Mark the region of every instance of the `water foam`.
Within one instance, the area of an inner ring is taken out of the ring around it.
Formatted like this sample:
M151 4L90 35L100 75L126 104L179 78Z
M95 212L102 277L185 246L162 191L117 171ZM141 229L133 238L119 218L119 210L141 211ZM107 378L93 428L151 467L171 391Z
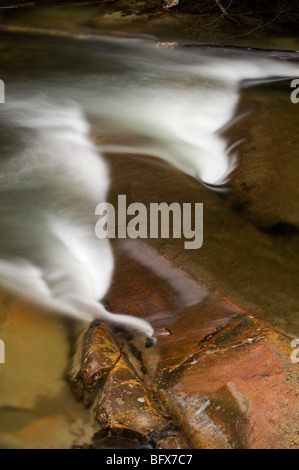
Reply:
M145 321L124 315L110 314L99 301L105 294L110 284L113 270L113 255L108 239L100 240L94 234L94 210L99 201L105 201L109 178L105 162L88 136L89 126L78 106L69 102L57 103L39 96L29 101L18 99L9 103L6 108L4 123L8 132L13 125L13 132L20 134L21 144L19 149L0 161L1 179L0 202L0 254L0 282L2 286L31 301L52 310L84 320L90 321L95 318L126 326L151 336L154 331Z
M88 119L92 120L108 144L99 144L102 152L118 151L152 155L166 160L178 168L205 183L219 185L226 181L236 161L230 155L221 131L234 117L239 97L239 88L243 80L267 80L271 77L295 76L299 74L298 66L279 61L248 58L228 58L184 51L160 50L147 43L131 43L123 49L123 40L113 40L113 51L109 50L109 41L105 43L106 51L100 50L96 52L97 61L105 63L106 58L125 68L111 71L106 65L100 73L79 74L75 81L69 76L40 83L30 83L30 88L37 91L33 94L22 84L18 85L5 104L5 112L0 118L3 138L0 165L0 284L21 296L59 312L89 321L94 318L101 318L142 331L151 336L153 332L151 326L141 319L109 313L100 302L109 287L113 271L113 257L109 241L97 239L94 232L95 221L94 210L99 203L105 201L109 183L107 167L98 148L90 140Z

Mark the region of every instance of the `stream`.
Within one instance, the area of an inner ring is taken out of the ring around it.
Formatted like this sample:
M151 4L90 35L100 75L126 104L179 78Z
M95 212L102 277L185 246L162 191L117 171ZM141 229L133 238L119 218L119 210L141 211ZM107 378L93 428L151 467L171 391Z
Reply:
M154 249L159 251L160 240L148 241L147 247L130 239L127 244L95 237L96 207L100 202L115 201L116 194L130 194L133 202L202 202L204 209L204 245L198 251L186 254L179 245L167 245L164 251L172 257L180 256L187 271L205 276L214 289L219 276L219 290L246 308L246 280L238 290L237 279L243 277L242 257L236 243L228 254L223 246L223 261L216 249L220 267L214 267L205 260L205 244L217 238L217 216L208 216L209 204L219 207L218 223L226 230L221 244L242 225L242 214L228 204L231 178L240 164L239 146L249 137L230 130L257 107L242 107L241 98L264 88L271 104L272 91L287 94L284 87L299 75L299 64L290 62L249 56L244 51L231 55L177 47L148 35L116 34L98 31L96 38L85 39L2 34L0 78L5 81L5 104L0 104L0 282L4 309L0 316L0 337L5 341L7 362L0 370L0 409L4 417L0 425L0 447L30 447L31 443L56 447L55 433L44 429L59 429L61 445L67 447L84 434L86 417L79 404L72 400L64 378L69 352L69 327L75 324L79 329L95 318L104 319L150 337L161 334L161 317L174 323L176 312L201 302L206 294L188 289L182 276L173 268L162 275L156 291L141 292L138 302L144 306L167 284L173 298L170 311L155 310L141 313L141 319L132 314L130 306L124 311L114 311L111 289L132 289L128 278L124 287L114 282L125 252L159 279L159 262L155 263ZM295 284L297 252L284 249L285 238L274 241L253 225L246 219L243 228L262 253L253 254L246 269L249 282L258 285L260 277L265 277L276 286L280 283L278 273L282 264L282 299ZM291 335L296 335L295 291L293 304L279 315L273 305L265 318L269 295L256 286L258 296L250 301L254 314ZM155 192L146 174L157 171L165 180L164 193ZM223 270L230 258L236 279L230 281ZM298 123L294 122L288 134L296 149ZM297 238L292 235L290 250L297 245ZM68 410L62 409L65 396L69 401ZM276 242L276 259L272 260L273 246ZM44 364L51 364L47 375L44 371Z

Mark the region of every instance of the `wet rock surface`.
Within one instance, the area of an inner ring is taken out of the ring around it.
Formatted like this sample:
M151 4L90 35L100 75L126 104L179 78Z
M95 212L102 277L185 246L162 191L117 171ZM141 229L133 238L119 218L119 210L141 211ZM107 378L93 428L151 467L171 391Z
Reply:
M129 358L122 344L117 350L115 338L107 325L102 324L98 326L91 326L83 336L81 355L78 359L79 368L71 372L71 378L78 397L82 398L82 390L87 404L92 406L96 431L93 439L98 443L109 436L118 439L125 439L129 442L135 442L140 445L147 444L152 447L165 448L188 448L189 445L184 436L177 428L177 424L170 419L163 405L163 401L157 399L155 389L147 377L147 371L142 368L141 373L135 368L133 362ZM141 351L135 345L134 349L141 355ZM133 343L128 350L132 350Z
M85 397L86 403L90 404L92 394L96 393L103 383L104 383L117 362L119 361L121 353L117 345L107 330L102 326L95 323L94 326L87 331L82 340L83 344L78 347L77 353L78 357L79 369L71 371L76 381L76 392L78 396Z
M291 80L286 80L242 90L242 98L237 114L241 115L243 110L247 108L247 115L237 122L229 132L229 139L236 141L243 139L238 149L239 159L239 164L232 181L234 190L230 197L234 206L240 210L245 218L257 226L275 235L291 235L299 231L299 169L298 157L299 141L295 129L299 124L298 107L290 100L291 88Z
M122 297L121 312L131 313L131 302L124 302L129 298L140 305L149 302L146 311L149 316L157 310L150 305L156 297L155 290L148 290L143 282L139 291L126 271L125 262L133 263L138 270L149 271L147 275L156 278L156 286L160 282L170 294L163 299L172 298L171 312L184 305L198 303L204 293L203 288L214 291L235 305L283 332L295 337L299 334L298 325L298 315L297 286L299 259L297 235L292 233L286 238L269 233L255 226L234 208L226 195L212 191L187 175L182 174L165 163L155 158L136 156L109 156L113 186L111 191L110 200L117 209L117 194L127 194L127 204L133 201L142 202L149 212L150 202L203 203L204 213L203 232L203 247L197 250L184 250L184 239L167 239L119 240L114 243L115 258L117 259L114 284L120 283L118 298ZM193 290L184 296L186 285L193 286ZM110 293L106 297L108 308L113 308L110 304ZM121 269L125 269L126 277L120 274ZM139 310L139 315L143 315L144 308ZM164 313L169 311L168 307L163 309ZM121 260L124 255L127 261ZM185 283L186 276L190 281Z
M19 357L15 374L6 380L6 369L2 369L2 413L4 417L0 439L2 447L31 447L33 442L42 448L46 445L55 447L58 437L63 447L130 448L146 446L164 449L183 448L297 448L298 386L297 365L291 362L291 336L297 335L297 295L298 257L296 244L261 230L233 206L230 199L207 189L198 182L156 159L130 155L126 156L112 155L109 159L113 184L109 200L116 205L117 194L126 194L128 202L143 202L148 208L149 202L204 202L204 246L198 250L184 250L182 239L117 240L113 242L116 266L112 285L104 300L109 310L147 318L155 329L157 345L147 348L136 339L130 339L102 324L95 323L82 335L72 370L72 382L76 394L88 408L89 419L77 417L78 406L68 414L56 412L70 397L65 393L63 375L66 364L62 363L58 373L43 364L58 361L57 355L68 356L67 340L62 339L62 352L57 349L57 332L52 335L45 320L45 341L38 331L34 339L30 336L32 313L29 308L28 327L21 312L13 321L24 341L24 334L28 334L28 348L32 343L34 361L23 367ZM40 368L43 372L34 392L28 389ZM8 323L5 298L0 320L3 327ZM290 336L275 332L269 325L286 330ZM21 424L14 425L15 413L22 413ZM49 404L43 397L50 393L57 402ZM13 433L4 432L8 422L12 423ZM54 345L51 351L43 346L49 342ZM41 410L36 406L40 401L44 404ZM9 342L9 327L5 339ZM267 325L256 318L267 320ZM26 406L28 411L19 411Z
M151 374L140 373L135 369L126 353L120 347L121 357L109 372L105 381L99 389L95 379L94 386L97 390L92 403L93 415L99 429L93 438L100 443L107 435L130 440L139 444L161 449L182 448L295 448L299 445L296 431L298 412L298 376L294 365L290 360L291 351L289 338L275 332L257 320L229 306L222 300L218 304L215 297L210 299L209 309L204 312L197 306L189 309L188 316L196 335L191 335L181 319L171 325L171 334L158 336L158 344L152 347L158 353L151 360ZM92 367L101 368L107 347L101 348L102 336L110 335L112 344L115 344L107 325L100 328L90 327L85 336L82 358L89 355L88 351L98 344L98 355ZM93 394L89 380L85 393ZM79 375L85 370L83 358ZM97 359L101 360L101 364L96 364ZM145 350L141 348L142 352L146 358Z
M138 444L161 448L297 448L298 386L297 366L291 362L291 336L298 326L295 273L298 269L296 247L292 244L286 249L284 241L260 230L233 207L229 198L216 194L162 162L142 157L114 155L109 158L114 185L109 198L117 208L117 194L127 194L127 204L134 201L142 202L148 207L149 202L204 202L204 250L183 250L183 240L169 239L118 240L113 242L114 252L117 261L113 283L105 299L106 307L110 310L147 318L155 329L158 344L148 349L138 344L142 366L137 368L131 363L132 355L123 352L92 405L99 430L95 437L100 441L107 434L135 439ZM277 332L273 327L288 330L289 335ZM288 316L281 318L281 309L288 310ZM133 385L133 396L128 395L129 384ZM137 402L140 396L145 402ZM266 318L268 325L260 320Z

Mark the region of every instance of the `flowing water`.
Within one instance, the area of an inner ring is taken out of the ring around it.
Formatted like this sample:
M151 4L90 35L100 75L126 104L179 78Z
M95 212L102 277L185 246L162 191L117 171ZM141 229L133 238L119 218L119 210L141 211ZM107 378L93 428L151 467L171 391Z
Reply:
M108 171L102 156L104 152L144 154L162 158L201 182L219 187L226 181L236 162L219 131L233 119L238 101L238 89L243 80L264 80L282 77L295 77L299 72L298 66L269 60L238 57L227 58L183 50L159 49L151 40L104 38L90 45L60 46L59 55L76 58L85 54L89 70L85 73L79 72L55 76L55 70L51 69L51 77L9 83L5 107L1 116L1 127L5 136L1 161L1 250L0 277L2 285L49 308L87 320L108 314L95 303L103 297L109 286L113 267L112 253L107 240L99 240L94 234L94 210L97 204L105 200L109 183ZM96 147L89 136L89 119L104 142ZM50 53L55 45L50 43ZM89 47L93 50L89 58Z
M141 331L150 336L156 333L146 321L126 316L112 316L100 302L109 289L117 260L107 239L101 240L95 236L95 206L107 199L111 181L109 170L109 154L117 154L126 159L128 155L145 156L161 159L214 191L221 190L238 164L238 142L228 143L222 132L236 115L240 94L240 88L299 76L299 66L283 61L254 58L245 54L223 56L195 50L165 48L149 37L114 37L106 34L90 40L27 37L24 43L21 36L5 38L9 59L5 58L1 71L6 84L6 103L1 105L0 168L0 285L7 291L46 310L58 312L87 322L95 318L105 318ZM0 403L7 410L20 406L21 398L7 400L10 388L7 384ZM39 389L35 396L49 395L49 391ZM67 343L67 335L59 341L63 349ZM14 343L11 330L7 335L7 342ZM63 321L56 319L58 327L64 329ZM23 420L30 422L30 410ZM10 381L8 371L2 381ZM32 323L39 322L33 312ZM54 325L46 316L45 324ZM33 373L37 365L28 369ZM62 363L60 374L66 368Z

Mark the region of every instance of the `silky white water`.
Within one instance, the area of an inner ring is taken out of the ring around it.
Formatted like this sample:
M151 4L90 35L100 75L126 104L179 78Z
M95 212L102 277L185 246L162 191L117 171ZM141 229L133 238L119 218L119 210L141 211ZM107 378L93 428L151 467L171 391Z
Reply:
M232 169L237 163L220 132L234 118L239 96L239 88L243 80L266 80L273 78L299 76L299 67L285 62L244 57L225 58L183 50L169 50L157 48L152 42L105 38L86 53L89 64L86 73L73 69L36 80L12 83L8 90L5 105L1 108L0 213L0 284L20 296L55 311L88 321L97 318L117 323L152 336L153 330L148 323L140 319L107 312L100 302L110 286L114 264L111 248L107 239L99 240L95 234L95 207L106 199L109 186L109 171L102 156L107 152L129 153L150 155L164 159L204 183L219 186L227 180ZM91 132L94 128L101 137L101 144L92 143ZM89 46L85 45L71 51L75 57Z

